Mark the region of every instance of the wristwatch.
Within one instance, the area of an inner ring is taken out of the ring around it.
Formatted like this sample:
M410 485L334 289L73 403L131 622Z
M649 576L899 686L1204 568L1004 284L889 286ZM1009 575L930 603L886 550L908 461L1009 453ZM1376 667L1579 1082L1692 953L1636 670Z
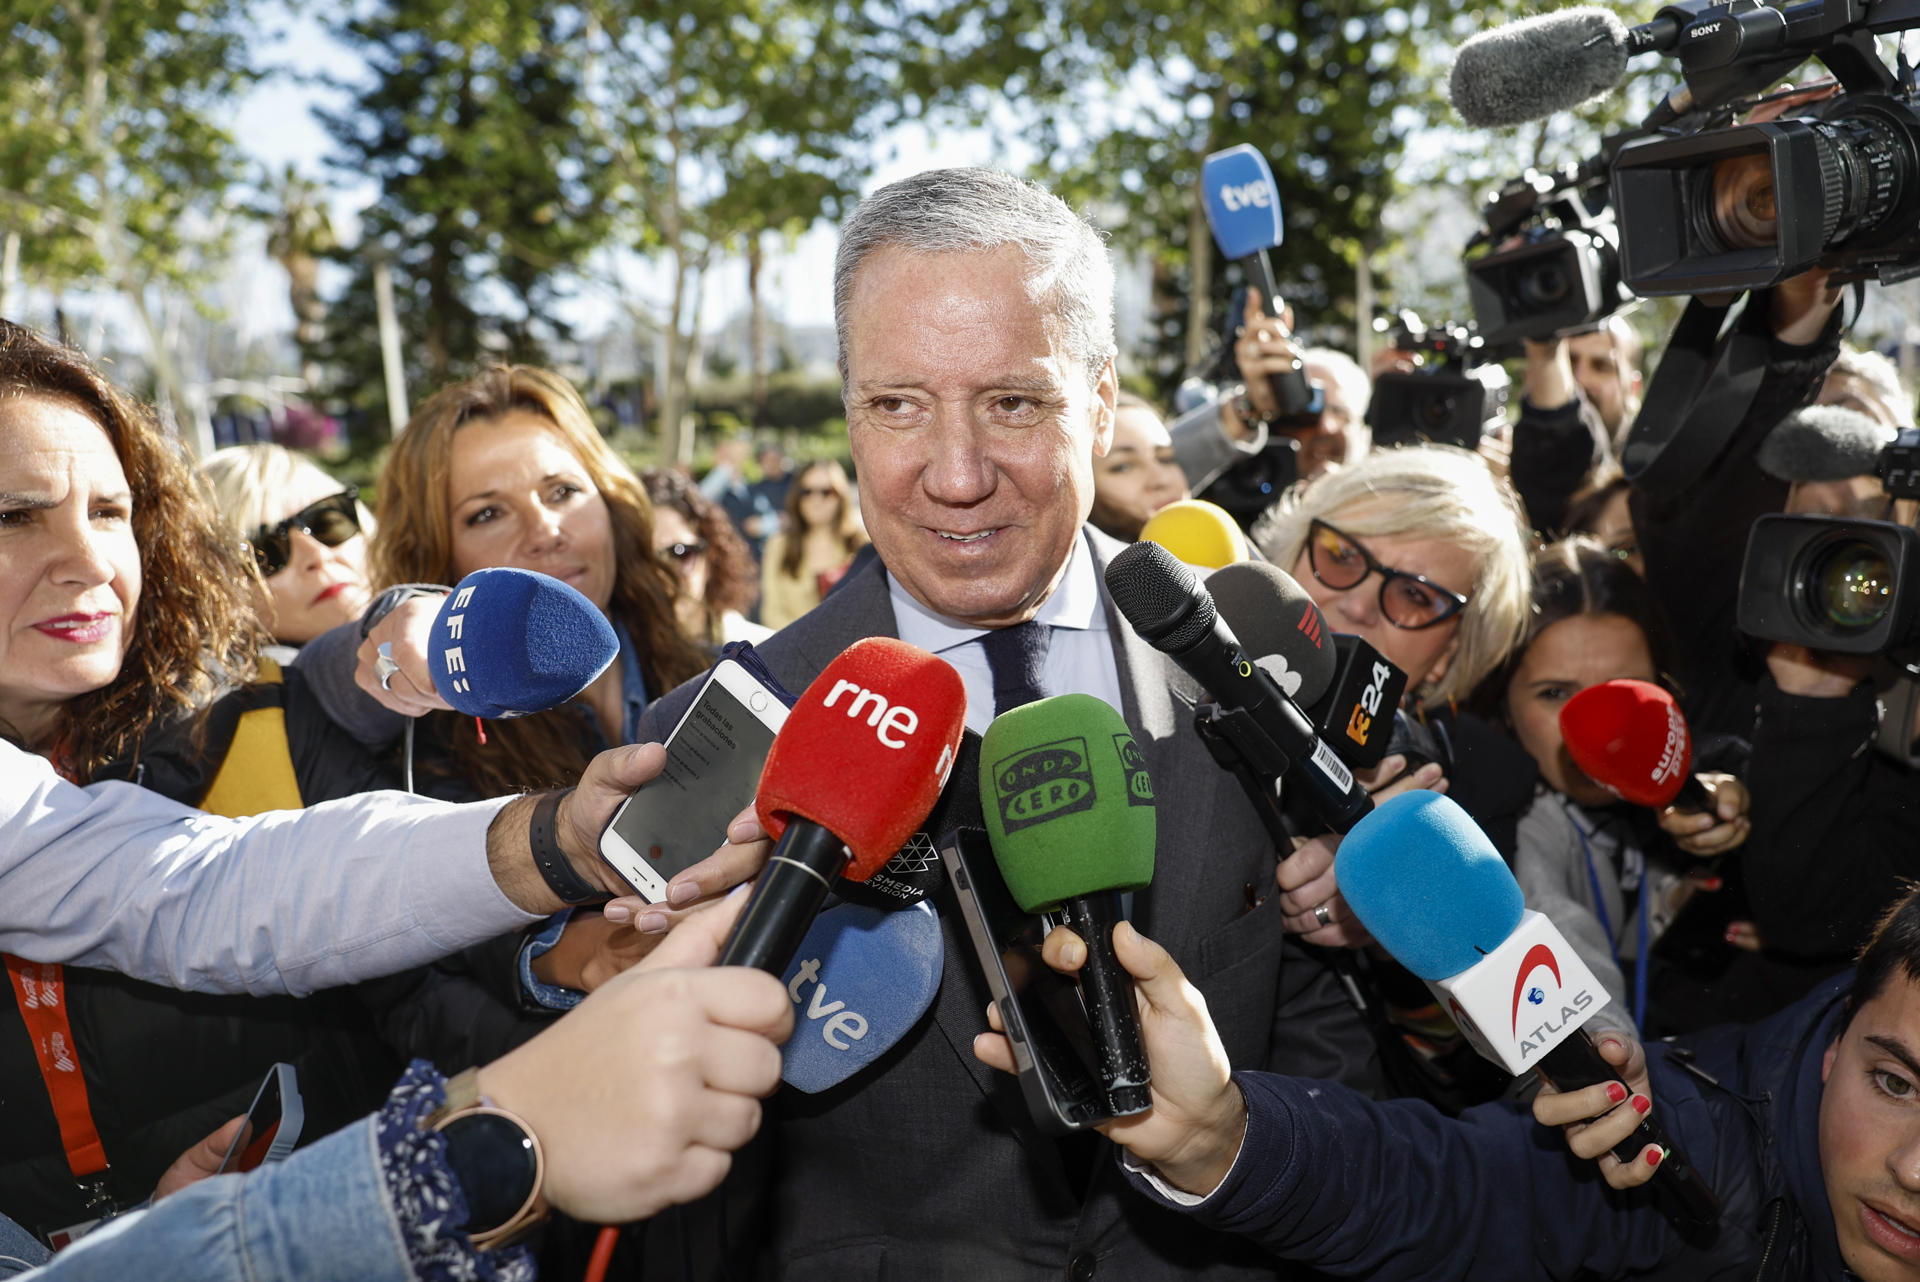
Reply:
M543 1196L544 1157L537 1137L521 1118L497 1107L479 1093L478 1069L468 1069L447 1081L445 1103L426 1118L424 1126L443 1135L447 1163L465 1195L469 1210L465 1228L476 1251L514 1245L546 1220L549 1211Z

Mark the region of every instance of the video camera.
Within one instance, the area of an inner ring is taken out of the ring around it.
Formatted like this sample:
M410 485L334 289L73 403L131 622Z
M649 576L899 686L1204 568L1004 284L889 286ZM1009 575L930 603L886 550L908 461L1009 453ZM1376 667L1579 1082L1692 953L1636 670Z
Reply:
M1887 655L1904 662L1920 657L1920 532L1895 522L1812 516L1768 515L1756 521L1749 537L1739 588L1738 628L1752 636L1829 652ZM1906 428L1882 451L1875 470L1892 499L1920 499L1920 429Z
M1482 365L1489 355L1486 342L1469 326L1445 324L1428 329L1413 312L1401 310L1394 319L1390 345L1399 350L1429 355L1433 360L1411 372L1389 372L1376 377L1366 417L1376 446L1385 447L1421 442L1477 448L1488 420L1504 418L1508 391L1504 373L1497 365Z
M1469 241L1464 254L1470 300L1479 334L1486 344L1497 346L1523 339L1544 340L1586 331L1633 298L1622 286L1618 233L1607 200L1607 169L1596 162L1547 174L1531 169L1493 194L1483 208L1484 227Z
M1623 281L1638 294L1708 294L1766 287L1817 266L1832 271L1835 282L1875 279L1885 285L1920 275L1920 123L1914 70L1902 52L1894 69L1878 56L1874 36L1920 26L1920 2L1913 0L1814 0L1773 9L1756 0L1684 0L1662 7L1654 21L1633 30L1633 51L1675 52L1687 83L1649 116L1645 135L1622 145L1612 163L1612 205L1619 223ZM1827 66L1843 92L1795 116L1754 124L1733 124L1766 89L1812 58Z

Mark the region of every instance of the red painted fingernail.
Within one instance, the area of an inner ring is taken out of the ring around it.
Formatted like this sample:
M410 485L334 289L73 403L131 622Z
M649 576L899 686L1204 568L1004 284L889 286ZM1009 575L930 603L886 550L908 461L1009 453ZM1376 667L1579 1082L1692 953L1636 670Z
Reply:
M1628 1090L1621 1082L1609 1082L1606 1087L1609 1100L1614 1104L1618 1104L1627 1098Z
M1738 944L1742 936L1736 927L1729 927L1724 933L1724 940L1730 944Z
M1651 1099L1643 1095L1637 1095L1632 1098L1631 1104L1635 1111L1643 1115L1651 1109Z
M1656 1147L1650 1147L1644 1154L1644 1159L1649 1167L1658 1167L1665 1155L1664 1151Z

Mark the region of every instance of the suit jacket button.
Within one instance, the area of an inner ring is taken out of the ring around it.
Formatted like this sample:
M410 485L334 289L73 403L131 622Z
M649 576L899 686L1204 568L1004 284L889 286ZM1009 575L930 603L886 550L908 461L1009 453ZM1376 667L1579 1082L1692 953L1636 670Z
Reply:
M1071 1282L1091 1282L1096 1270L1096 1260L1092 1253L1083 1251L1074 1255L1069 1262L1068 1275Z

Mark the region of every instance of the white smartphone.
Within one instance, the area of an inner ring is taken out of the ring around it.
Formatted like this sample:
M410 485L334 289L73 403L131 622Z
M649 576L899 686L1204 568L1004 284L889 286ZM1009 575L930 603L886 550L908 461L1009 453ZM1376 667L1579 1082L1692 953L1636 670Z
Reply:
M727 825L740 810L753 801L767 756L788 711L786 705L740 664L727 660L718 664L666 741L667 762L661 774L626 799L601 836L600 851L604 860L647 902L660 902L673 875L709 856L724 841Z

